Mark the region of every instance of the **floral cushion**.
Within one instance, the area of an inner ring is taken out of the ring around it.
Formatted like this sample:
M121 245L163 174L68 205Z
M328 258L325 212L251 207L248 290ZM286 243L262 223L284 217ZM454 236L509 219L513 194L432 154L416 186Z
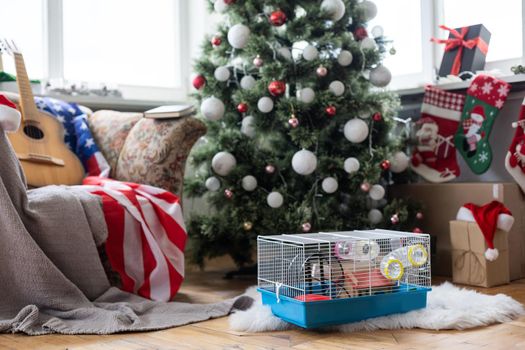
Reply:
M115 179L151 185L159 187L181 196L186 159L193 145L199 137L205 134L206 128L202 122L191 117L185 117L176 119L164 120L158 120L143 118L139 120L129 133L120 153L115 174Z
M93 134L96 143L106 158L111 168L111 172L110 177L115 178L118 160L126 139L130 131L133 127L142 117L142 113L128 113L106 110L100 110L89 116L89 126Z

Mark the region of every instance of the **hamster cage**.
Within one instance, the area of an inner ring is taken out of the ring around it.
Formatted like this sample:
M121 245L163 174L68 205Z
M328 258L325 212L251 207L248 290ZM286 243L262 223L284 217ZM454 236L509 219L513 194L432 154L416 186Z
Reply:
M266 236L258 236L258 289L262 296L263 303L271 307L273 314L289 322L305 328L313 328L351 322L390 314L407 312L412 310L426 307L426 297L431 285L430 262L430 235L384 230L360 231Z

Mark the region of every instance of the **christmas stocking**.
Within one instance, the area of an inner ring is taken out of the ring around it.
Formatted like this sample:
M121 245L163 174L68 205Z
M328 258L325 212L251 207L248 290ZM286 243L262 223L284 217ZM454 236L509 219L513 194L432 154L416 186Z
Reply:
M525 101L524 99L520 112L519 120L512 125L517 128L515 135L513 139L505 160L505 165L507 170L512 176L525 193L525 121Z
M414 150L411 161L411 166L414 171L428 181L438 183L449 181L460 175L460 170L456 158L456 152L453 140L454 133L457 129L464 104L465 98L461 95L444 91L432 86L425 87L425 93L421 111L421 118L417 123L417 130L416 135L417 141L417 145Z
M493 77L480 75L475 78L467 91L467 97L464 109L461 118L461 124L458 129L454 138L455 145L471 169L476 174L481 174L488 170L492 160L492 152L489 143L489 136L494 122L508 95L510 88L509 84Z

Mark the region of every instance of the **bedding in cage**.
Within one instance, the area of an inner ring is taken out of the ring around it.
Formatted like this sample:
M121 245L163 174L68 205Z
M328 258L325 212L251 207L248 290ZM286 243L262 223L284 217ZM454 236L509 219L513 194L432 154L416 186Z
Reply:
M430 235L384 230L360 231L266 236L258 236L258 289L262 296L263 303L271 307L273 314L289 322L305 328L313 328L357 321L369 318L404 312L426 307L426 297L431 285L430 256Z

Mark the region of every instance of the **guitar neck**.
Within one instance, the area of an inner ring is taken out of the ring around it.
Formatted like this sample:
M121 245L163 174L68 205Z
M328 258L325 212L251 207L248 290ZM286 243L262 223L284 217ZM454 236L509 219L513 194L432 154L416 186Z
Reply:
M22 114L24 118L33 117L38 115L38 110L34 101L34 96L32 90L30 81L27 72L22 54L18 53L14 53L17 81L20 97L20 105Z

